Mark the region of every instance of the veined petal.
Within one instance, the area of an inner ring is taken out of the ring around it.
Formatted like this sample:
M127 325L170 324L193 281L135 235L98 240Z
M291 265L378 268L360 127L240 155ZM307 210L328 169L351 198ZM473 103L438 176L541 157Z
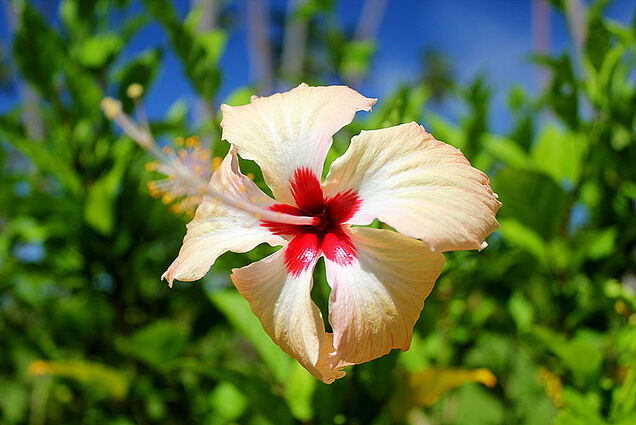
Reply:
M266 97L254 97L250 104L234 107L222 104L223 119L221 123L223 130L222 138L237 146L239 154L244 158L256 161L262 169L265 180L279 202L290 204L294 203L290 188L290 181L297 169L308 169L316 176L321 177L326 155L331 145L333 134L351 122L356 112L362 110L369 111L376 100L364 97L354 90L345 86L310 87L303 83L290 91Z
M262 260L239 269L234 269L231 278L238 290L249 302L253 312L260 320L266 333L287 353L298 360L312 375L326 383L330 383L346 374L341 369L345 364L341 364L336 368L331 368L328 355L333 352L332 335L326 333L321 313L311 299L312 275L317 257L311 266L293 274L288 273L285 263L285 248L278 251Z
M408 349L411 342L413 327L419 316L425 301L441 272L445 261L443 254L433 252L422 242L402 235L394 231L368 228L351 228L352 239L358 259L344 266L325 258L327 280L332 289L329 306L329 320L333 329L335 353L331 355L332 362L361 363L383 356L393 348Z
M197 209L194 218L187 226L187 232L178 256L162 276L172 285L173 280L192 281L203 277L218 257L226 251L247 252L263 242L273 246L285 244L285 240L262 226L260 220L253 215L221 203L220 200L206 196ZM209 185L211 189L244 202L267 208L274 205L274 201L260 190L249 178L241 174L235 148L231 147L226 157L212 177Z
M352 139L350 147L343 156L334 161L323 186L327 197L346 189L356 189L361 200L360 208L347 223L352 224L369 224L376 218L390 225L403 234L420 239L429 245L432 250L441 251L484 248L486 237L499 227L495 215L501 204L491 189L488 177L482 172L472 167L460 150L437 140L416 122L378 130L363 131Z

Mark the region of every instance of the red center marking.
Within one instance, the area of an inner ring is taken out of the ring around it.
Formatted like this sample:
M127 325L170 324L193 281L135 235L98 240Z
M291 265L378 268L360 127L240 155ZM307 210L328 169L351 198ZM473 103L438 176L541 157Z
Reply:
M311 266L321 252L330 260L342 265L351 264L356 257L355 248L348 232L344 229L342 224L352 217L359 209L361 200L356 191L351 190L340 192L332 197L324 198L320 182L314 173L309 168L298 168L290 179L291 193L297 206L285 204L275 204L269 209L293 215L315 217L314 225L294 225L262 221L262 226L266 227L275 234L293 236L285 250L285 262L289 273L296 276Z

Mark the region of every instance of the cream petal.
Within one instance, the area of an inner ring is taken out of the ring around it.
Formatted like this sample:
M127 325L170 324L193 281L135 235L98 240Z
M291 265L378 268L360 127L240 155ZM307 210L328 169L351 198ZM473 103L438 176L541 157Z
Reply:
M285 249L282 249L264 259L239 269L234 269L231 276L232 280L239 291L250 304L252 310L259 319L265 331L277 345L294 358L314 376L327 384L345 375L341 365L337 368L331 368L329 355L333 350L333 335L326 333L321 313L311 299L312 275L316 259L311 266L294 275L288 273L285 263Z
M333 329L335 353L330 356L333 363L362 363L385 355L393 348L408 349L411 342L413 327L419 316L425 301L442 270L445 260L443 254L433 252L421 241L404 236L394 231L368 228L351 228L351 234L356 250L357 260L347 265L341 265L325 259L327 279L332 288L329 307L329 320Z
M485 238L499 227L495 215L501 204L491 189L488 177L482 172L472 167L460 150L437 140L416 123L412 122L384 129L362 132L353 138L349 149L333 163L323 186L326 196L332 196L342 190L351 189L357 190L362 202L358 211L347 223L352 224L369 224L376 218L388 224L405 235L421 239L436 251L471 249L483 249Z
M273 246L286 244L284 239L272 233L261 225L261 221L254 216L238 209L225 205L215 198L205 197L197 209L194 218L187 226L187 232L178 256L162 276L172 285L173 280L192 281L203 277L219 256L227 251L240 252L247 252L263 242ZM211 189L243 202L267 208L274 204L273 200L262 192L250 179L241 174L235 148L231 147L230 151L213 176L209 184Z
M309 168L317 178L321 177L326 155L331 145L333 134L351 122L356 112L362 110L369 111L376 100L367 98L347 86L310 87L303 83L290 91L266 97L253 98L250 104L234 107L226 105L221 106L223 117L221 124L223 131L222 138L235 145L241 157L255 161L260 165L266 181L278 201L290 204L294 203L289 187L290 179L298 168Z

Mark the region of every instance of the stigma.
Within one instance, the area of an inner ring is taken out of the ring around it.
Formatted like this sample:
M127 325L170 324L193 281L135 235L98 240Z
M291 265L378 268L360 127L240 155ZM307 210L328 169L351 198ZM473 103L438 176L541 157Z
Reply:
M290 190L296 205L292 205L279 203L271 206L270 210L296 216L313 217L313 223L309 225L301 225L271 222L261 219L261 225L267 228L273 233L291 238L285 252L285 262L289 273L295 276L313 266L318 257L322 254L329 260L341 265L351 264L356 258L356 250L345 223L360 209L361 199L356 191L350 190L340 192L334 196L325 198L318 177L308 168L302 167L295 170L294 174L290 181Z

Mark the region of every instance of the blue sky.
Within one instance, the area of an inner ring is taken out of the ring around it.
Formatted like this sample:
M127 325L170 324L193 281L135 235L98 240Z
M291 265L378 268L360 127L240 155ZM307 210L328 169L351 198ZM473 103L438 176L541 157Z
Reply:
M480 71L486 75L495 95L491 111L491 124L495 130L504 131L510 122L505 105L505 96L510 87L517 84L532 92L536 91L535 75L527 60L531 49L531 0L483 0L479 1L459 0L389 0L378 38L378 48L369 77L360 90L366 95L380 98L400 83L414 80L420 65L420 52L426 47L433 47L444 52L452 61L456 77L466 83ZM244 0L237 0L233 6L237 20L221 62L224 73L220 101L235 89L250 83L246 39ZM176 99L194 100L194 92L183 75L181 64L169 51L159 78L148 94L147 105L150 116L162 116ZM131 56L148 48L167 45L165 34L158 24L151 24L137 35L125 55ZM553 53L569 48L569 37L565 20L554 11L551 15L551 46ZM338 7L339 20L349 27L355 26L364 2L360 0L340 0ZM632 0L617 0L607 9L607 15L622 22L630 22L635 8ZM0 8L0 38L5 48L9 41L4 8ZM16 103L16 94L0 94L0 110L5 110ZM285 11L286 0L271 0L271 10ZM183 15L188 11L190 1L185 0L174 2ZM452 120L461 112L451 106L445 112ZM133 7L142 13L144 9L140 1L136 0ZM58 7L49 7L54 13ZM40 7L43 2L35 2Z

